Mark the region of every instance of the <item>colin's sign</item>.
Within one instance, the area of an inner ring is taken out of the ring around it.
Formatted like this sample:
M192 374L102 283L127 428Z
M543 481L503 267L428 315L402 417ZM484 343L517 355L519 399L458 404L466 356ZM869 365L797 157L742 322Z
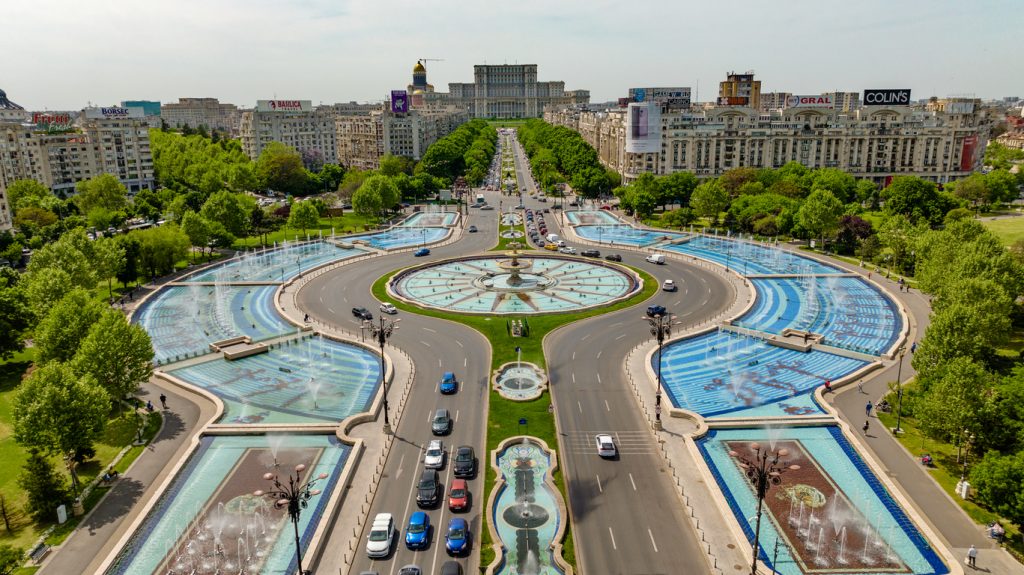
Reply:
M863 104L867 106L887 105L890 106L908 106L911 102L910 96L911 94L911 89L865 89L863 96Z

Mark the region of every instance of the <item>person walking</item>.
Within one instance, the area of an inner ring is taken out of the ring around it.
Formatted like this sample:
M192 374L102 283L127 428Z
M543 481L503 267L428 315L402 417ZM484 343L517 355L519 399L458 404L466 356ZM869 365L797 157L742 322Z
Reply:
M862 428L865 435L867 435L867 433L869 429L869 420L866 420Z
M166 399L167 401L167 397L163 392L159 397L162 407L165 411L167 408L167 404Z
M863 379L859 379L857 383L858 389L861 394L865 393L863 387Z
M872 402L869 400L867 403L865 408L867 417L870 417L873 406Z
M967 564L973 568L977 570L976 561L978 551L976 547L972 544L969 549L967 553Z
M828 393L832 391L830 379L826 379L825 383L824 384L825 389L825 393Z

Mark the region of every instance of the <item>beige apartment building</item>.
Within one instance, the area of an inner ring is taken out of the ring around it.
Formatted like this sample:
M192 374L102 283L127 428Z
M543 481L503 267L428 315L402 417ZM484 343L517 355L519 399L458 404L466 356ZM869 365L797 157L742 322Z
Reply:
M317 152L324 163L338 163L335 122L337 113L332 106L318 106L314 108L309 100L259 100L255 109L242 112L240 126L240 138L243 151L252 159L256 159L268 144L275 141L291 147L301 152Z
M661 175L687 170L701 177L715 177L730 169L743 166L777 168L793 160L811 168L834 167L881 184L894 175L914 175L940 184L961 178L980 168L989 132L989 120L977 99L946 99L925 107L866 105L847 112L833 108L793 107L767 112L743 106L721 106L683 111L652 112L657 123L643 133L657 151L641 153L626 152L629 147L636 149L634 133L629 130L628 108L595 112L564 108L545 112L545 121L577 130L596 150L603 163L630 181L645 172Z
M233 136L238 136L241 112L237 106L233 104L222 103L216 98L179 98L178 102L162 104L160 108L160 118L172 128L179 129L187 125L193 129L203 125L209 130L218 130L227 132Z
M460 125L470 120L469 113L459 106L430 106L399 113L383 109L376 110L367 115L339 116L336 121L337 137L337 155L339 163L349 168L374 169L379 167L380 158L385 155L403 156L419 160L431 144L452 132Z

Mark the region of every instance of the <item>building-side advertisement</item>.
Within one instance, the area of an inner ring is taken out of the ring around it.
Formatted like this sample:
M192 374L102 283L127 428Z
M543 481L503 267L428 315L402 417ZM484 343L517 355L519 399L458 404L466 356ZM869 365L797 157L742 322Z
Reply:
M95 107L93 108L86 108L84 111L86 118L93 119L108 119L131 118L144 118L144 112L142 108L132 107Z
M884 105L893 106L908 106L911 102L910 96L911 94L911 89L865 89L863 95L863 105L868 106Z
M68 132L74 130L73 119L70 113L59 113L37 112L32 114L32 122L35 126L35 130L39 132L54 133Z
M391 111L394 113L407 113L409 109L409 94L404 90L392 90L390 99L391 103Z
M258 112L312 112L311 100L258 100L256 108Z
M834 107L832 95L792 95L787 98L787 107L792 108L824 108L831 109Z
M654 153L660 151L661 141L661 129L660 106L654 102L633 102L628 105L627 114L627 128L626 153Z

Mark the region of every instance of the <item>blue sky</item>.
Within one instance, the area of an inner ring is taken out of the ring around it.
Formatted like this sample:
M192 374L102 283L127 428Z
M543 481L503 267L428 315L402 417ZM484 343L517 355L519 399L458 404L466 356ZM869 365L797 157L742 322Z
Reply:
M764 90L811 94L829 90L861 91L865 88L912 88L914 98L972 94L978 97L1024 96L1024 76L1020 66L1024 5L1018 0L878 0L690 1L523 0L496 2L461 0L179 0L173 1L35 0L7 3L0 33L0 90L28 109L72 109L130 99L174 101L179 97L209 96L244 106L273 97L325 102L381 100L389 90L407 86L417 57L443 58L444 62L428 62L429 81L444 92L449 82L471 82L474 63L537 63L541 80L565 80L567 89L590 89L593 102L624 96L631 86L699 86L699 100L710 100L727 72L754 70Z

